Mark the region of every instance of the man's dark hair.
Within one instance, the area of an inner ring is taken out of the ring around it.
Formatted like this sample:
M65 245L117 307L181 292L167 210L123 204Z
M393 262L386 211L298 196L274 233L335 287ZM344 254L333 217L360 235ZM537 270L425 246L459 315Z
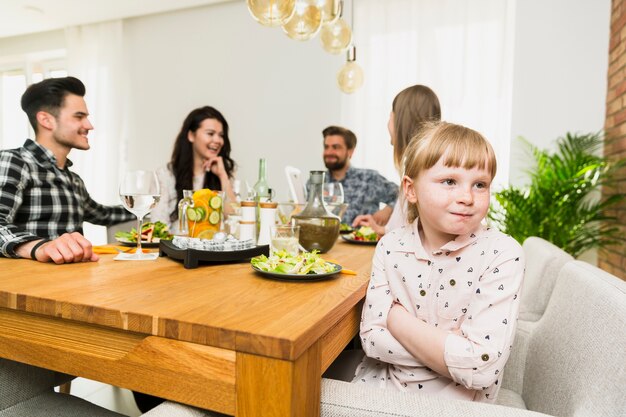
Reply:
M52 114L55 118L58 117L60 108L63 106L65 97L69 94L72 94L84 97L86 89L83 83L79 79L69 76L67 77L46 79L38 83L30 85L22 96L21 101L21 106L27 115L32 127L37 133L37 121L36 116L37 112L44 111Z
M338 126L329 126L322 131L323 137L326 138L327 136L336 135L343 137L345 144L348 149L353 149L356 147L357 141L356 135L348 129Z

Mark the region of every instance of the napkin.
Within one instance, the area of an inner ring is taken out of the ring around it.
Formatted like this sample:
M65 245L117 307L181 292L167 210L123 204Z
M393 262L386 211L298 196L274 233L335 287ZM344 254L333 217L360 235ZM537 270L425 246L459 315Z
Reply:
M94 253L99 254L108 254L129 253L136 253L136 248L105 245L101 246L93 246L92 249ZM149 251L145 249L141 249L143 253L148 253Z

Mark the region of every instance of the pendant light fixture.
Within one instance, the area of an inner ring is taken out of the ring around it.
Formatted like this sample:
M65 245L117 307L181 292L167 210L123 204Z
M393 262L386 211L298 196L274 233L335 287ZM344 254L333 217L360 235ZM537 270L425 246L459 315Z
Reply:
M317 0L316 3L322 14L322 25L334 23L340 16L341 8L341 0Z
M320 40L325 51L334 54L338 54L347 49L351 42L352 38L352 31L347 23L342 17L343 1L337 3L339 6L339 17L333 22L324 24L320 32Z
M337 79L339 87L344 93L351 94L361 87L364 81L363 69L356 63L356 48L353 42L348 49L347 54L347 62L340 70L337 76ZM351 25L353 31L354 29L354 0L351 0Z
M364 76L363 71L360 66L356 62L356 47L352 44L347 52L347 63L342 67L337 76L337 79L339 87L344 93L351 94L361 87L364 81Z
M254 19L262 25L272 27L282 26L284 24L291 18L294 13L296 0L247 0L248 9Z
M320 30L322 23L322 13L317 4L319 0L296 0L295 6L295 10L292 16L282 27L284 31L290 38L303 41L308 40L316 35Z

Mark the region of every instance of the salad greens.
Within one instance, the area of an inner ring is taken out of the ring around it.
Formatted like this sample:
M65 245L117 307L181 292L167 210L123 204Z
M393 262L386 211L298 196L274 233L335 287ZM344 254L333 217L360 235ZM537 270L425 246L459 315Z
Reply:
M352 226L346 223L341 223L340 226L340 232L349 232L353 231L353 230Z
M157 242L161 240L171 240L174 236L169 232L167 224L157 221L156 223L148 222L143 224L141 230L141 242ZM135 228L132 228L130 232L124 232L122 231L114 233L116 238L132 242L137 242L137 232Z
M378 241L378 236L376 232L370 227L368 226L363 226L354 232L354 240L367 241L371 241L373 242Z
M326 262L318 255L317 251L308 252L304 252L294 256L284 251L278 251L269 257L262 255L255 257L251 259L251 264L262 271L275 273L294 274L302 275L311 274L321 274L333 272L337 269L334 264Z

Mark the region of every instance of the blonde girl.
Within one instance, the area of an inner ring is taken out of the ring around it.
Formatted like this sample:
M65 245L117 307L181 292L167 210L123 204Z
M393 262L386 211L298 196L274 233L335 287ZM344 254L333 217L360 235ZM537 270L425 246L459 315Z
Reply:
M489 206L490 186L496 172L496 158L491 145L477 132L461 126L443 122L427 123L405 151L402 187L407 203L408 225L386 234L379 243L374 256L371 278L363 311L360 335L366 356L357 369L353 382L406 391L420 391L469 400L491 402L495 399L514 338L524 266L523 252L520 245L512 238L483 224Z

